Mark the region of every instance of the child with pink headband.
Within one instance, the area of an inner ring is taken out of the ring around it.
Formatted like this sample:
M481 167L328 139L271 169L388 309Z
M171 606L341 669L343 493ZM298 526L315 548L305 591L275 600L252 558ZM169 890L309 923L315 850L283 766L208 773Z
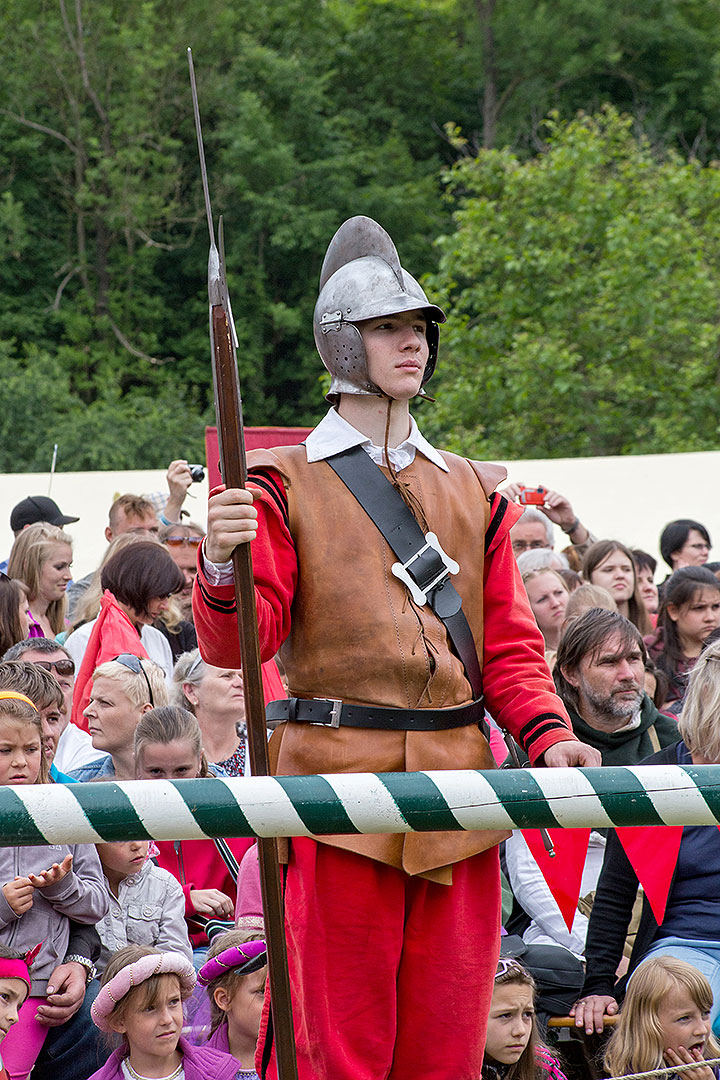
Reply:
M199 971L198 982L206 987L210 1006L211 1024L207 1045L229 1052L239 1066L234 1080L259 1080L253 1064L261 1019L267 973L267 951L265 940L250 940L248 931L233 930L215 939L208 952L208 959Z
M19 1010L30 994L31 982L29 971L30 964L39 950L39 946L25 954L0 944L0 1042L2 1042L12 1026L18 1021ZM9 1080L7 1072L3 1066L0 1057L0 1080Z
M101 988L91 1010L92 1020L101 1030L122 1036L122 1042L102 1068L92 1075L91 1080L146 1080L150 1076L167 1080L234 1080L237 1064L230 1055L212 1047L193 1047L181 1035L183 1020L183 1002L191 993L196 981L193 965L184 955L131 944L110 957L101 982Z

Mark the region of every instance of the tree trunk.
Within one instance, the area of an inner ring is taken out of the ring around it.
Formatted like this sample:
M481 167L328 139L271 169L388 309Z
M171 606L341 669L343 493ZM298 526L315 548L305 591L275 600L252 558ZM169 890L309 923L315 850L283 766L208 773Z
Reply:
M484 84L482 111L483 130L482 146L486 149L494 148L496 141L498 110L498 98L495 42L492 22L496 0L475 0L476 8L481 31Z

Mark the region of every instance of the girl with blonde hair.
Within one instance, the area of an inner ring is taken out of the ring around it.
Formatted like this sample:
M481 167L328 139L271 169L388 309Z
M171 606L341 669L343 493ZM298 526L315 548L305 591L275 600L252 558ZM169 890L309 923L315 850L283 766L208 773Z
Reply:
M29 636L53 638L65 629L66 589L72 578L72 538L59 527L40 522L32 525L21 532L13 544L8 563L8 575L23 582L27 588L29 604L28 611L31 618Z
M196 717L190 711L178 706L169 705L146 712L135 729L134 748L136 775L137 779L169 779L202 778L218 774L218 770L210 767L202 743L202 733Z
M709 982L701 972L687 962L668 956L657 956L642 963L630 980L618 1023L613 1030L605 1054L605 1066L612 1076L648 1071L666 1066L678 1066L720 1056L720 1048L711 1035L710 1017L714 997ZM709 1067L692 1070L688 1075L697 1080L716 1080L717 1071Z

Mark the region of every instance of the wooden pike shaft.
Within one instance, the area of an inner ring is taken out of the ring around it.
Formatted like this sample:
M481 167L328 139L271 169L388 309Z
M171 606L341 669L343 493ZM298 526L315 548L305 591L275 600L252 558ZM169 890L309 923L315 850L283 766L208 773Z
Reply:
M223 480L228 488L246 488L247 477L242 408L231 306L226 282L221 218L218 250L215 239L192 54L188 48L188 57L197 139L210 241L208 280L212 369ZM258 853L268 958L272 1018L279 1080L297 1080L292 1006L284 923L284 906L276 839L258 839ZM249 544L240 544L233 552L234 583L251 769L255 776L270 776L263 689L257 623L251 549Z
M291 995L284 924L284 906L276 839L258 839L258 851L266 938L268 950L271 1005L279 1080L297 1080ZM265 704L261 670L251 550L250 544L240 544L233 551L234 580L251 769L254 776L270 776L265 715ZM247 480L241 403L236 363L229 324L224 309L217 305L212 311L217 419L222 432L223 478L227 487L245 488Z

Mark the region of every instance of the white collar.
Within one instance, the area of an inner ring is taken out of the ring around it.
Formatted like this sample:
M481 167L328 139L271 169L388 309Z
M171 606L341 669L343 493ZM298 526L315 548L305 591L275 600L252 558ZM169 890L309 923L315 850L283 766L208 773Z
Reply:
M355 428L337 412L336 408L331 408L305 441L307 459L310 463L322 460L355 446L362 446L377 465L383 463L384 451L382 447L375 446L369 438ZM428 460L445 472L449 472L449 468L441 455L421 434L413 417L410 417L410 431L407 439L397 447L388 449L390 460L394 467L399 470L408 466L414 459L416 451L420 451Z

